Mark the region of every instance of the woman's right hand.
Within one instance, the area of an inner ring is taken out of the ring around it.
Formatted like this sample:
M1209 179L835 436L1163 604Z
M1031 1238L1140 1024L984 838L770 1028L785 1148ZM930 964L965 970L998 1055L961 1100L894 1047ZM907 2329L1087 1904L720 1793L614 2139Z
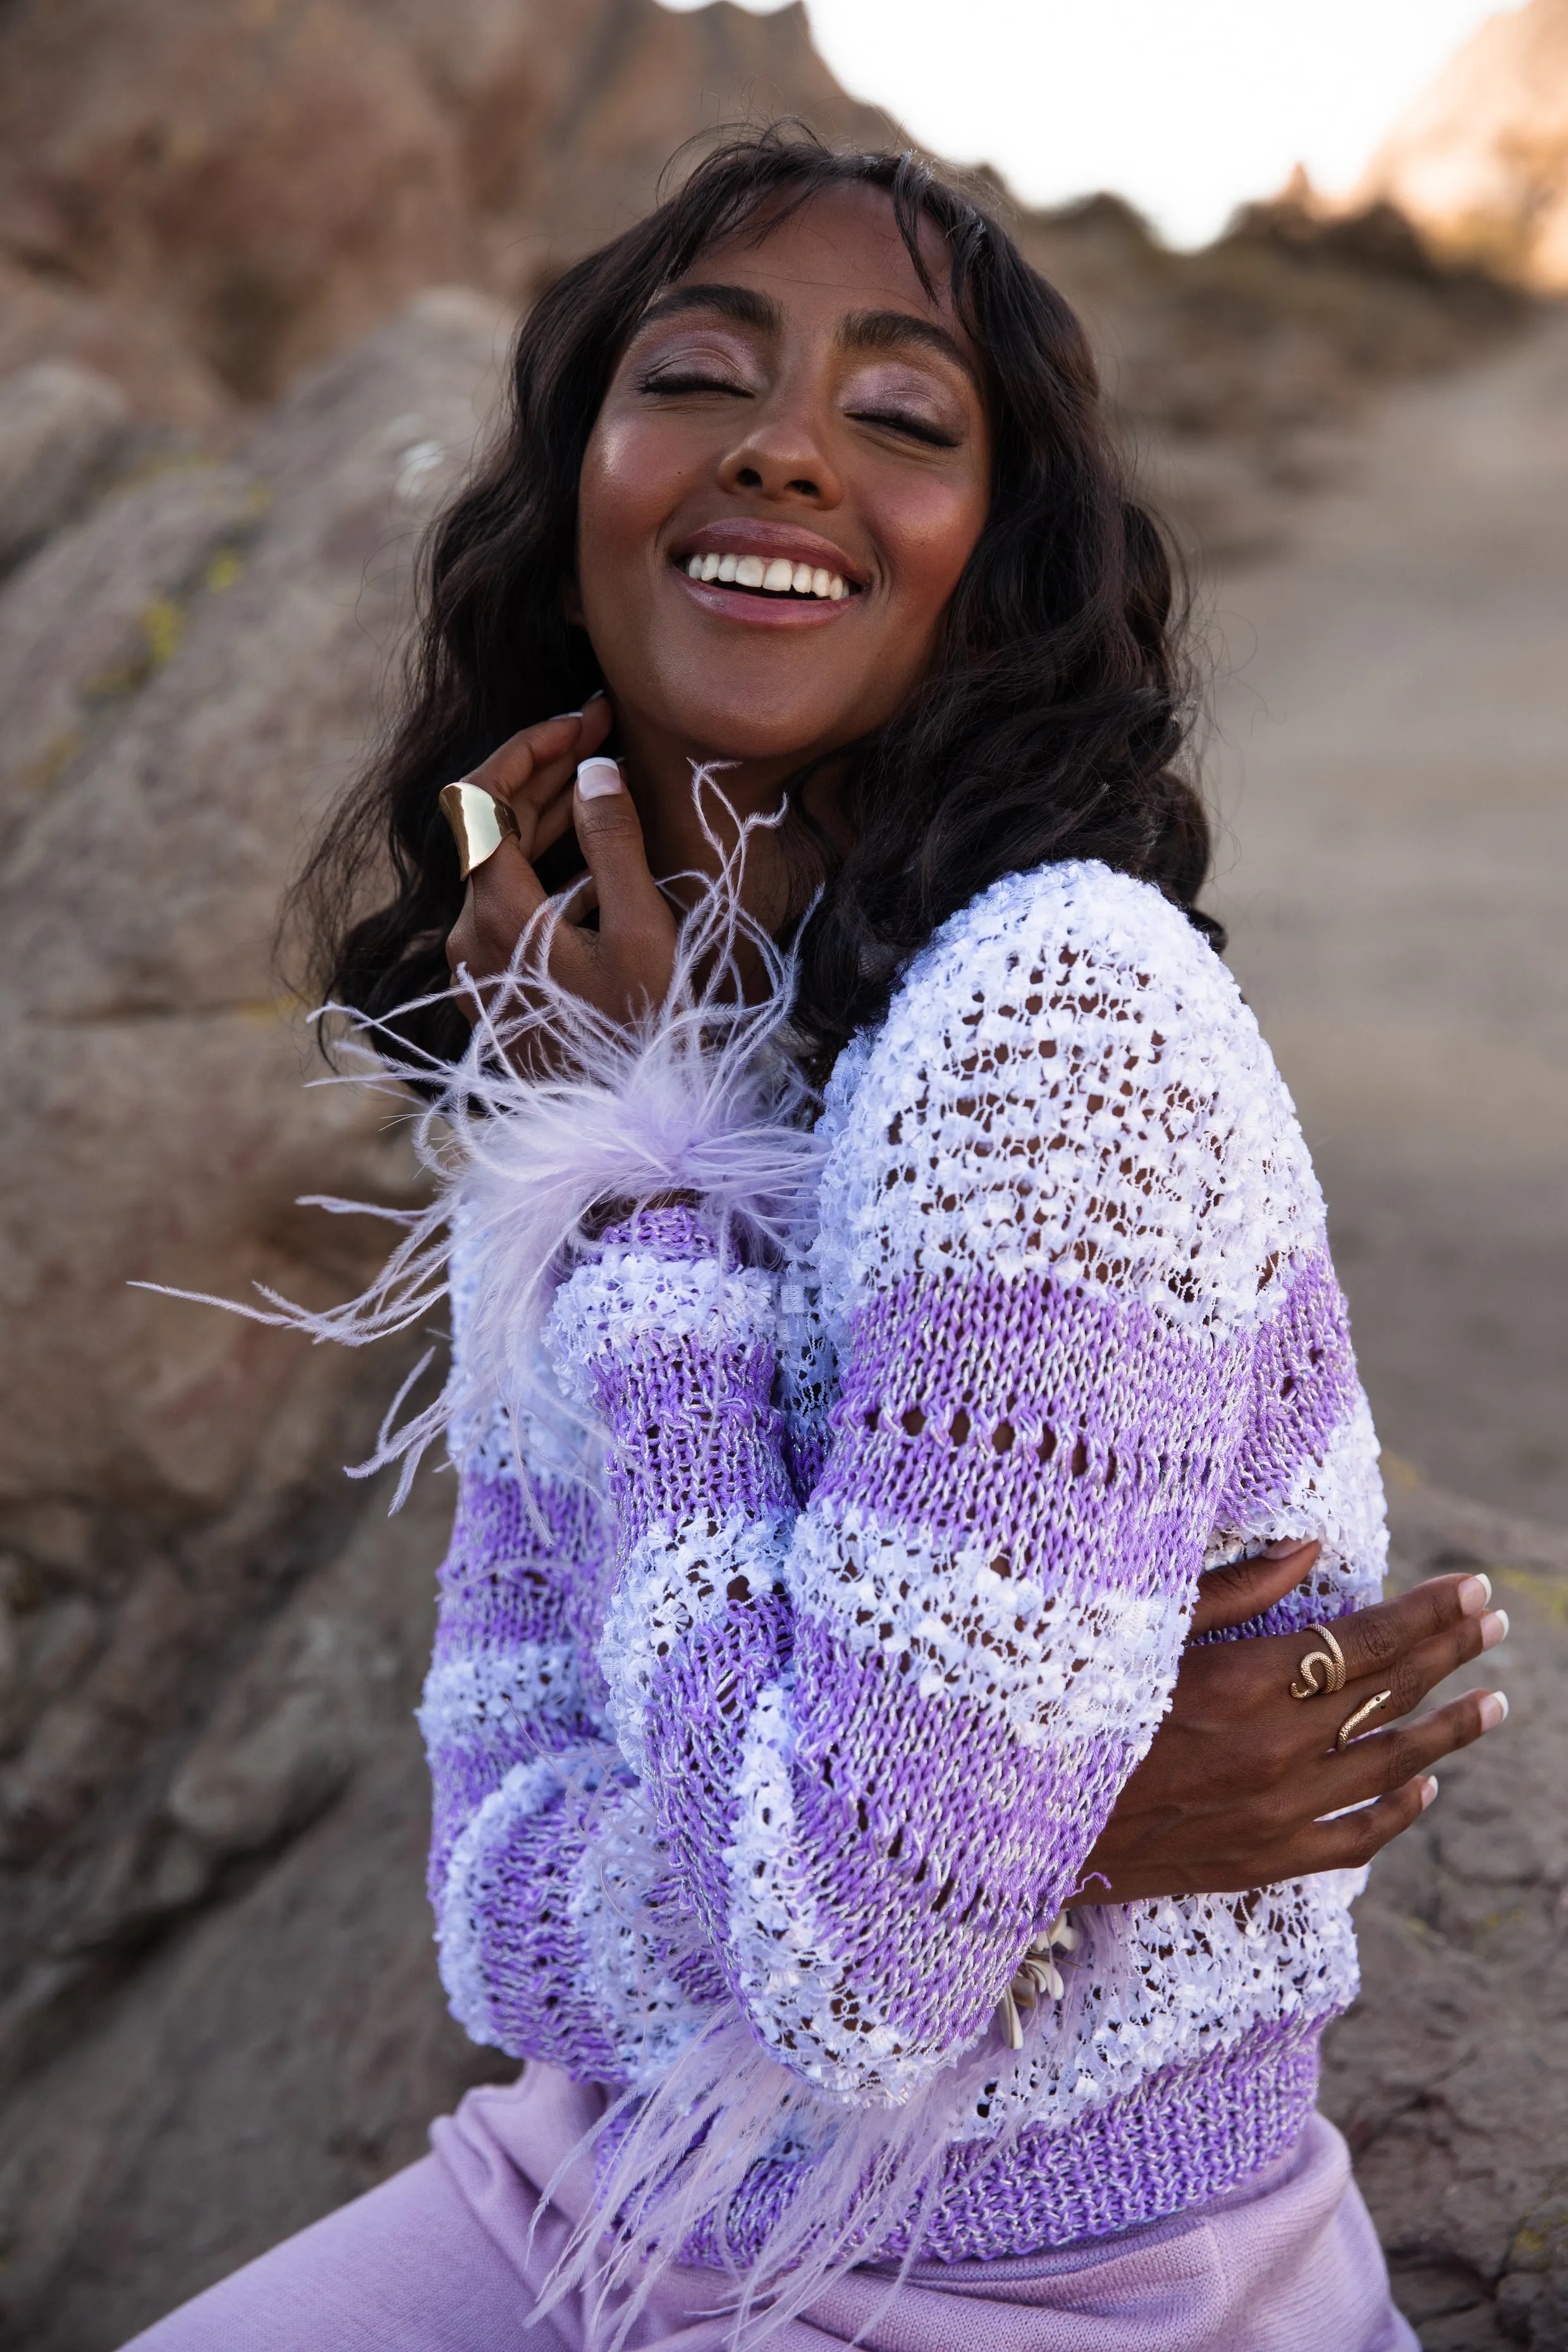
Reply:
M1417 1819L1436 1790L1429 1768L1503 1720L1508 1702L1501 1692L1470 1691L1415 1724L1399 1724L1446 1676L1506 1636L1508 1618L1491 1608L1489 1580L1479 1574L1438 1577L1397 1598L1329 1622L1345 1657L1346 1680L1341 1691L1297 1701L1289 1694L1306 1655L1323 1645L1310 1632L1211 1643L1195 1637L1256 1617L1303 1580L1319 1554L1314 1544L1272 1558L1262 1556L1205 1574L1171 1706L1084 1866L1079 1904L1240 1892L1324 1871L1362 1865ZM1338 1729L1363 1703L1384 1690L1392 1694L1370 1731L1337 1751Z

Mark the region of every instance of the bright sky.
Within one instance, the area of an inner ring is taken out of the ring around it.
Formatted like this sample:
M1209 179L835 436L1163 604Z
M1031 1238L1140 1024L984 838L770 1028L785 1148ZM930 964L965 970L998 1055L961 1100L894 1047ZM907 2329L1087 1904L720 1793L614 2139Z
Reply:
M1512 13L1509 0L806 0L816 45L847 90L881 104L925 144L957 162L993 162L1025 202L1044 206L1106 187L1131 198L1173 243L1201 244L1219 232L1236 204L1277 192L1299 160L1326 192L1347 189L1401 110L1488 16ZM742 0L762 13L779 0ZM664 0L676 8L704 5L702 0Z

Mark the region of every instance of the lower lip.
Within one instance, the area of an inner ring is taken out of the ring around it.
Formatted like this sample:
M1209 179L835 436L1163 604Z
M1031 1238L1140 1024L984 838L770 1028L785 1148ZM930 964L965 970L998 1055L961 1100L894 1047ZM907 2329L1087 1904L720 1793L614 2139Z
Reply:
M673 577L700 608L726 619L762 628L806 628L828 625L845 614L858 599L853 592L839 600L771 598L743 591L736 592L717 583L694 582L689 574L671 566Z

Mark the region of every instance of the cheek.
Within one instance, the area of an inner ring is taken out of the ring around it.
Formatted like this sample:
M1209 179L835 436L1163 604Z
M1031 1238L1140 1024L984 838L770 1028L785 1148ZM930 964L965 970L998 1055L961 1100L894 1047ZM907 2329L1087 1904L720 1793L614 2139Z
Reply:
M628 562L643 562L652 553L659 526L676 508L697 468L694 459L656 420L611 415L602 417L590 440L581 470L579 491L579 561L585 592L600 567L622 572Z
M889 520L886 537L910 604L933 614L948 602L984 526L988 502L978 484L931 483L923 487L923 495L903 498Z

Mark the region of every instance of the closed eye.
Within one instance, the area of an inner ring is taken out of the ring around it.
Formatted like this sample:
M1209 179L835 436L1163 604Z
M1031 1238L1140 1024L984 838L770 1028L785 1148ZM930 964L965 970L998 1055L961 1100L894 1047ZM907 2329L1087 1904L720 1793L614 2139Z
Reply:
M718 374L689 370L655 371L639 380L637 389L642 393L651 394L668 394L698 392L716 392L737 397L752 397L748 386Z
M903 412L858 408L847 413L854 420L898 432L932 447L952 448L959 446L959 437L927 418Z

